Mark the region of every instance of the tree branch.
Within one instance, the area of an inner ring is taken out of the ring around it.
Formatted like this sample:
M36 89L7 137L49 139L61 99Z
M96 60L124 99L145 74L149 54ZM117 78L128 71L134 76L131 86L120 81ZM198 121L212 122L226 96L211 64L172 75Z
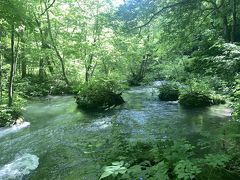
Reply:
M154 19L162 13L167 10L175 7L181 5L185 4L189 2L191 2L191 0L182 0L182 1L172 4L169 5L162 8L156 12L151 16L149 20L142 25L136 27L133 29L141 28L146 26L151 23Z
M46 8L40 15L41 16L45 14L54 4L56 0L52 0L54 1L47 7Z

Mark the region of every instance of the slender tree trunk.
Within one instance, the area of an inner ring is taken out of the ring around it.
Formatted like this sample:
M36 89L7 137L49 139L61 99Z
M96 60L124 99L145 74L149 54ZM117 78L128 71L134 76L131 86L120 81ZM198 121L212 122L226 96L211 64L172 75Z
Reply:
M15 26L13 25L12 24L11 40L11 68L9 82L8 98L8 106L11 107L13 102L13 86L15 66L15 49L14 45L15 46L14 42L15 38Z
M37 14L34 14L35 20L37 25L40 32L41 42L41 47L42 51L44 51L49 48L49 46L46 41L48 34L46 29L43 30L41 27L41 23L38 19L36 15ZM42 81L44 80L44 58L46 57L40 57L39 62L39 68L38 72L39 80ZM36 43L38 47L37 39L36 42ZM48 59L48 56L47 57Z
M223 37L226 42L230 42L230 41L229 33L230 35L229 31L228 22L227 16L224 15L222 19L223 21Z
M107 61L106 63L104 58L103 61L102 60L104 70L106 77L109 75L109 69L107 65Z
M92 68L90 75L90 77L93 77L95 70L97 66L97 61Z
M0 54L0 105L2 102L2 54ZM1 48L1 47L0 46L0 48Z
M230 35L228 22L228 18L226 10L227 5L226 4L226 0L221 0L221 6L222 6L220 11L219 11L221 15L222 19L223 29L223 37L226 42L230 42ZM217 9L217 5L215 5L216 7Z
M94 55L92 54L91 54L89 59L90 60L84 63L86 63L85 68L86 69L85 76L85 82L89 82L91 74L91 72L90 72L92 67L92 63Z
M48 6L47 8L47 3L46 1L44 2L45 6L47 19L48 26L48 30L49 34L52 44L54 50L59 60L61 65L62 73L64 80L68 86L70 85L69 81L66 75L65 65L64 63L64 59L60 53L55 43L52 32L50 19L49 15Z
M21 69L21 71L22 75L21 73L22 78L25 78L27 75L27 65L25 57L24 56L21 62L22 62Z
M52 76L54 72L54 69L52 65L50 57L48 56L47 58L46 56L48 68L51 74Z
M2 102L2 56L0 53L0 105Z
M21 62L21 66L19 66L20 71L21 73L21 77L24 78L27 76L27 60L25 56L25 46L26 40L25 42L25 37L22 35L21 41L22 45L20 58Z
M17 43L15 48L14 49L14 53L15 55L14 60L15 58L14 69L14 75L17 74L17 66L19 58L19 54L20 44L20 36L18 35L17 39Z
M236 0L232 0L232 20L233 18L232 23L232 28L231 37L231 41L232 43L236 41L236 37L237 23L237 12L236 10L237 4Z
M42 57L41 57L39 61L39 80L42 81L43 81L44 77L44 61Z
M2 96L3 98L2 94L3 96L2 91L2 51L1 40L2 34L0 30L0 105L2 102Z

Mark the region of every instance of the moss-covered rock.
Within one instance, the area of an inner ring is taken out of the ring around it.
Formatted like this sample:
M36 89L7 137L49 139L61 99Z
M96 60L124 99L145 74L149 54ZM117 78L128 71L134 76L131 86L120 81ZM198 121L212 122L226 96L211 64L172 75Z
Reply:
M226 101L222 96L218 95L213 95L211 96L212 102L213 105L226 104Z
M189 108L204 107L209 106L213 104L211 97L202 93L198 92L190 92L180 95L179 102L182 106Z
M94 81L87 84L82 85L81 89L76 97L76 104L77 102L79 108L86 110L106 110L113 107L123 104L124 102L123 98L121 96L118 85L113 81L105 80L97 80L99 81Z
M4 106L0 106L0 127L10 126L16 124L18 124L21 120L22 122L21 118L22 120L21 115L22 117L21 109L20 109L16 107L10 107Z
M159 88L159 99L163 101L174 101L178 100L179 96L180 95L178 86L175 84L168 83L161 85Z

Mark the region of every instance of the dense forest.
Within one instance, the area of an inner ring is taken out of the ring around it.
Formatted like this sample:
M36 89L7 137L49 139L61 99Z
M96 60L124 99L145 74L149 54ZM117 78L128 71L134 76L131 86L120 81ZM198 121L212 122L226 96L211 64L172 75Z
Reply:
M52 179L75 180L131 180L204 179L217 180L240 179L240 0L0 0L0 176L0 180L19 179L47 180Z

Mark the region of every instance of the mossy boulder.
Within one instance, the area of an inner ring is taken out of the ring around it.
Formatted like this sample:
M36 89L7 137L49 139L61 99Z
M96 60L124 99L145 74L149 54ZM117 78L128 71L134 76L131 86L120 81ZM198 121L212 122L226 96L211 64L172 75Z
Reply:
M77 102L79 108L86 110L106 110L122 104L124 103L124 101L119 90L119 88L116 82L107 80L99 80L91 82L83 85L82 86L76 98L76 104Z
M209 106L213 104L211 97L202 93L198 92L187 92L189 93L182 94L179 99L179 103L183 106L189 108L204 107Z
M22 118L20 117L22 116L21 109L16 107L8 107L3 105L1 106L0 107L0 127L10 126L16 124L18 124Z
M179 97L180 94L178 86L175 84L168 83L161 85L159 88L159 94L158 96L160 100L165 101L177 101Z
M212 102L213 105L226 104L226 101L222 96L218 95L213 95L211 96Z

